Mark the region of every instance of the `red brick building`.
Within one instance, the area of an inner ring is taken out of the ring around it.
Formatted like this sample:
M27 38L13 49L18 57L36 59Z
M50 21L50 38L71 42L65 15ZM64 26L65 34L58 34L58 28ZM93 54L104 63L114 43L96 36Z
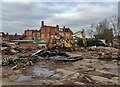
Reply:
M74 33L68 28L65 28L65 25L63 28L59 28L59 25L53 26L44 25L44 21L42 21L41 24L40 30L36 30L30 29L31 30L27 29L29 30L25 30L24 35L26 36L25 39L26 40L34 40L39 39L43 40L48 41L51 35L54 36L55 36L55 33L58 33L63 36L64 39L70 38L68 37Z
M59 25L54 26L50 26L44 25L44 21L41 22L40 35L40 39L48 41L51 35L54 36L55 36L55 33L58 33L63 36L64 39L70 38L68 37L74 33L68 28L65 28L65 25L63 28L59 28Z
M4 33L2 37L3 41L7 41L16 40L22 40L24 37L24 35L19 35L16 33L13 35L9 35L7 32L6 34Z
M36 40L40 39L40 31L31 29L29 30L30 29L24 31L25 38L23 39L28 40Z

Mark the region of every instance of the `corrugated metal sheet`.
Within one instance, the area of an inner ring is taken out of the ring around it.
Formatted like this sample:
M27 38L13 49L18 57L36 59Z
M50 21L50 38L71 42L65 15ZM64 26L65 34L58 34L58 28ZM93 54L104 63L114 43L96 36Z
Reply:
M48 43L44 40L13 40L16 42L20 43L24 43L35 44L44 44Z

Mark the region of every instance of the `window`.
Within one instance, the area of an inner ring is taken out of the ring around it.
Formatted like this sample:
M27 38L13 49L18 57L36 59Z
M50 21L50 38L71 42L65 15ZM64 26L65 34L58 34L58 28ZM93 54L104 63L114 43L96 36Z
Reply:
M26 35L29 35L29 31L26 31Z
M37 33L37 39L40 39L40 33Z
M45 35L43 34L41 34L41 38L44 38Z
M64 37L64 33L60 33L61 36Z
M45 31L44 27L42 30L41 28L41 32L45 32Z
M33 38L36 39L36 33L33 33Z
M63 37L64 37L64 33L58 33Z
M57 28L55 28L55 32L57 32Z
M66 38L69 38L70 34L66 34Z
M46 32L50 32L50 28L48 28L47 27Z
M47 37L50 37L50 34L47 34Z
M30 34L29 33L29 31L26 31L26 35Z
M32 31L29 31L29 35L32 35Z
M32 39L32 37L29 37L29 39Z
M55 32L55 30L56 29L52 28L52 32Z
M63 29L61 28L59 28L59 31L63 31Z
M40 33L37 33L37 37L40 37Z

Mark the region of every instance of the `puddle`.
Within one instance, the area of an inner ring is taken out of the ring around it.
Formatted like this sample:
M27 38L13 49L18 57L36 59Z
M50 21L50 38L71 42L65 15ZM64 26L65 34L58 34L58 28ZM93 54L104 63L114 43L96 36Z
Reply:
M56 74L56 72L48 69L47 68L35 67L34 67L33 71L32 69L33 74L37 76L46 78L47 77L54 76L52 75Z
M62 77L62 74L52 70L46 69L48 68L34 67L32 70L32 72L27 72L23 74L22 73L16 81L17 82L25 82L38 79L44 79L48 77L52 79L54 78L58 78Z
M20 75L18 79L17 78L16 82L24 82L32 80L32 76L28 76Z

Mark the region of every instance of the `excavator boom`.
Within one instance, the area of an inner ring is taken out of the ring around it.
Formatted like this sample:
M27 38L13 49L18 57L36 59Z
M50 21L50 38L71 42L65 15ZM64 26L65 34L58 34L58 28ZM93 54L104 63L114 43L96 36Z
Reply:
M82 40L85 47L87 46L87 43L85 33L84 29L81 30L74 33L72 33L74 34L70 36L69 40L68 40L64 42L64 46L68 48L68 47L71 48L72 46L71 42L73 38L76 34L81 34L82 36Z

